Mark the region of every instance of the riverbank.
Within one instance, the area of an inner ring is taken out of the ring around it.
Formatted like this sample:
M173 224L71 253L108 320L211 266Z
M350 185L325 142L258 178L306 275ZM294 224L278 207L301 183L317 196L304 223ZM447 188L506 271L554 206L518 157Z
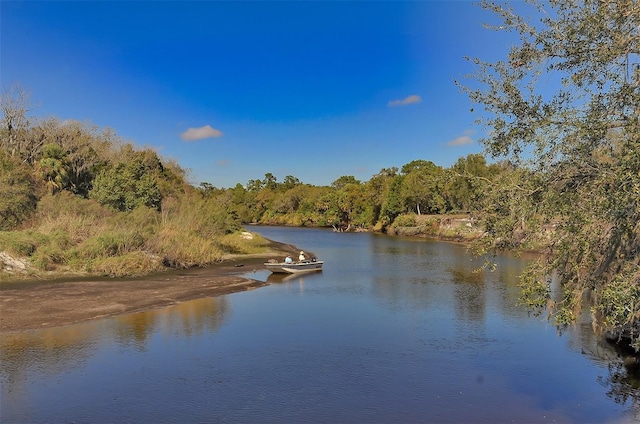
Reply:
M394 236L400 236L430 238L447 241L470 243L480 238L484 234L484 230L478 226L477 223L470 214L428 215L416 215L412 214L399 217L390 227L386 228L386 234Z
M263 287L269 283L240 276L249 272L264 268L263 263L272 258L282 258L288 254L294 254L300 249L288 244L272 242L267 253L252 255L230 255L221 263L197 269L170 271L138 278L116 279L71 276L55 280L3 282L0 286L0 333L30 330L68 325L90 320L166 307L182 302L201 298L218 296Z
M292 245L269 240L266 253L226 255L221 263L187 270L172 270L140 277L114 278L69 273L40 275L37 281L24 273L27 264L5 254L2 260L6 268L17 272L15 280L0 282L0 333L32 330L69 325L86 321L166 307L179 303L200 298L219 296L266 286L268 283L241 276L264 267L263 263L272 258L284 258L288 253L295 257L300 249Z

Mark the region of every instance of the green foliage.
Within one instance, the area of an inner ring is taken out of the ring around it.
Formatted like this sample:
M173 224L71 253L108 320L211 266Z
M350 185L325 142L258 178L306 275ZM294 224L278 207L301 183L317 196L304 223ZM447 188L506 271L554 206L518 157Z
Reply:
M417 224L416 215L414 214L404 214L399 216L398 216L394 222L394 225L400 227L415 227Z
M360 185L360 181L358 180L353 176L342 176L332 182L331 187L337 190L341 190L342 189L346 186L350 184Z
M404 175L395 175L390 184L389 194L387 195L386 200L382 207L380 215L382 221L384 225L388 225L392 223L398 215L400 215L403 211L401 195L401 190L404 178Z
M413 161L403 167L404 178L400 189L400 193L406 211L412 210L419 215L423 213L441 213L445 211L445 203L443 193L443 185L444 173L442 168L434 164L430 161L418 160L420 161Z
M549 281L545 280L539 278L539 273L543 266L540 259L538 259L527 266L520 277L520 286L521 290L519 303L526 306L530 310L534 311L538 315L542 313L546 307L549 301L550 295Z
M501 171L498 165L487 166L485 157L479 154L471 154L463 158L459 158L455 164L447 171L446 184L444 191L448 206L451 210L461 212L482 211L483 200L490 188L495 178L499 175Z
M282 189L287 190L291 189L301 184L301 181L297 178L293 176L289 175L287 175L284 179L283 183L279 185Z
M47 144L42 147L42 156L38 163L37 167L40 178L43 179L50 193L54 193L68 187L70 183L69 172L69 164L65 153L59 145L51 143Z
M269 190L274 190L278 188L277 178L271 173L265 173L265 178L263 182L264 188L271 189Z
M639 346L638 332L640 332L640 326L637 319L632 318L640 316L640 305L638 301L640 298L640 281L632 281L622 278L617 278L598 293L598 301L593 308L593 312L598 316L604 317L600 322L605 331L629 337L636 340L636 350Z
M31 256L35 251L40 241L37 236L30 232L24 232L2 231L0 234L0 246L2 246L2 250L6 251L11 254L21 257Z
M112 277L139 276L160 271L165 267L158 256L151 255L143 251L132 251L122 255L109 257L99 261L93 261L86 266L86 271L93 273Z
M247 254L264 253L269 242L257 234L249 233L242 231L225 235L220 240L220 244L224 249L227 252L238 254Z
M366 184L367 186L365 191L366 193L367 201L371 207L372 217L371 221L378 226L377 230L383 229L382 214L383 208L386 203L391 191L391 183L397 172L397 168L383 169L372 177Z
M69 249L71 242L67 234L63 232L58 232L48 235L44 241L31 256L31 265L39 270L48 271L54 270L57 265L61 265L67 262Z
M3 248L7 252L18 257L25 257L29 258L31 265L37 269L42 270L47 270L51 269L51 265L64 263L66 255L66 251L73 245L67 233L63 231L57 231L47 234L31 231L16 231L14 232L0 232L0 244Z
M103 233L95 237L87 239L79 248L78 255L85 258L95 259L99 257L118 256L141 249L144 245L145 240L141 233L134 231L120 231L116 230L111 232Z
M3 114L0 132L0 230L11 230L24 226L25 231L0 231L0 246L10 254L27 258L36 272L88 271L113 275L130 275L158 270L166 266L196 266L218 261L226 252L251 249L250 243L226 238L240 229L241 220L258 220L265 208L256 197L239 185L233 190L216 189L205 184L200 191L187 184L185 171L174 161L164 161L151 149L139 150L121 140L109 129L99 131L95 126L74 121L60 122L54 118L30 122L28 97L21 89L1 93L0 104ZM288 190L300 190L301 183L294 176L287 176L281 185L272 174L266 174L264 186L272 189L275 195ZM315 213L312 198L292 192L290 198L310 213ZM264 197L270 205L274 198Z
M4 152L0 151L0 231L5 230L10 230L16 228L32 215L35 210L37 201L35 190L35 185L28 168L20 164L15 160L11 158Z
M145 163L142 158L136 158L130 162L124 163L122 162L113 167L102 170L98 173L93 182L93 188L89 193L90 197L115 210L122 211L130 211L139 206L145 206L159 210L162 198L158 184L158 177L157 173L159 164L155 163Z
M218 262L221 260L225 252L219 243L218 239L206 238L190 232L188 233L181 232L174 227L163 227L150 241L150 245L154 251L161 257L164 264L175 268L185 268Z
M552 230L546 265L538 269L537 279L543 280L553 272L557 273L564 295L554 311L558 323L565 324L578 315L582 294L588 291L607 292L611 284L637 285L640 265L640 87L640 64L637 59L640 48L640 3L631 1L608 2L571 0L566 2L540 3L532 0L527 19L495 3L484 1L480 4L501 18L502 24L494 29L511 31L519 37L519 42L510 49L505 60L490 63L474 58L479 70L473 77L482 88L465 88L472 100L483 105L487 113L482 120L491 130L491 137L482 141L493 158L507 158L515 167L490 194L489 204L495 205L487 226L495 249L519 247L534 231ZM598 303L611 297L595 297L595 308L603 314L600 319L611 324L610 331L621 334L638 325L640 317L629 309L625 320L619 318L617 309ZM630 335L637 340L638 332Z

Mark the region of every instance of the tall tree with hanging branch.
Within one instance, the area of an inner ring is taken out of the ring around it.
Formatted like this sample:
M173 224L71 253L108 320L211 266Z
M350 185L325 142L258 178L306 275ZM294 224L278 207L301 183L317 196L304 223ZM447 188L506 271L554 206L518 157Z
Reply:
M524 172L512 174L530 177L506 179L488 195L501 206L488 213L488 236L484 240L484 253L507 245L512 247L528 237L550 230L551 236L543 258L530 265L522 276L523 301L535 309L549 306L557 325L566 325L576 318L588 296L598 329L621 339L629 340L640 351L640 3L636 0L559 0L518 2L515 9L506 4L484 0L479 4L499 20L495 25L486 25L491 29L505 32L505 38L514 42L502 61L487 62L477 58L469 58L477 69L465 84L459 84L472 100L485 108L480 120L489 130L482 141L491 157L507 161ZM557 293L549 289L552 277L561 288Z

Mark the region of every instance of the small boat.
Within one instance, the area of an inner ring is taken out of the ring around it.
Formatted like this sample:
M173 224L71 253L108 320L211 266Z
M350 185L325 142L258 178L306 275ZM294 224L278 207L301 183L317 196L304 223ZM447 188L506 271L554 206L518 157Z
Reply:
M306 260L301 262L286 263L284 262L278 262L274 260L264 263L266 268L273 273L277 273L292 274L300 273L317 271L321 271L324 262L314 259L310 260Z

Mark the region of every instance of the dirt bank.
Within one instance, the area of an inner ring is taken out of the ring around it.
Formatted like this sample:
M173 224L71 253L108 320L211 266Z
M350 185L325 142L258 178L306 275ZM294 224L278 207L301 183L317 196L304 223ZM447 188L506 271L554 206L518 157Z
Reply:
M223 263L204 268L181 271L173 271L156 275L133 279L70 278L51 281L1 283L0 288L0 332L10 332L67 325L84 321L170 306L185 301L206 297L217 296L262 287L268 283L245 278L238 275L260 269L264 269L263 263L270 258L279 257L284 258L288 252L294 254L298 249L294 246L284 244L274 243L268 254L229 257Z

